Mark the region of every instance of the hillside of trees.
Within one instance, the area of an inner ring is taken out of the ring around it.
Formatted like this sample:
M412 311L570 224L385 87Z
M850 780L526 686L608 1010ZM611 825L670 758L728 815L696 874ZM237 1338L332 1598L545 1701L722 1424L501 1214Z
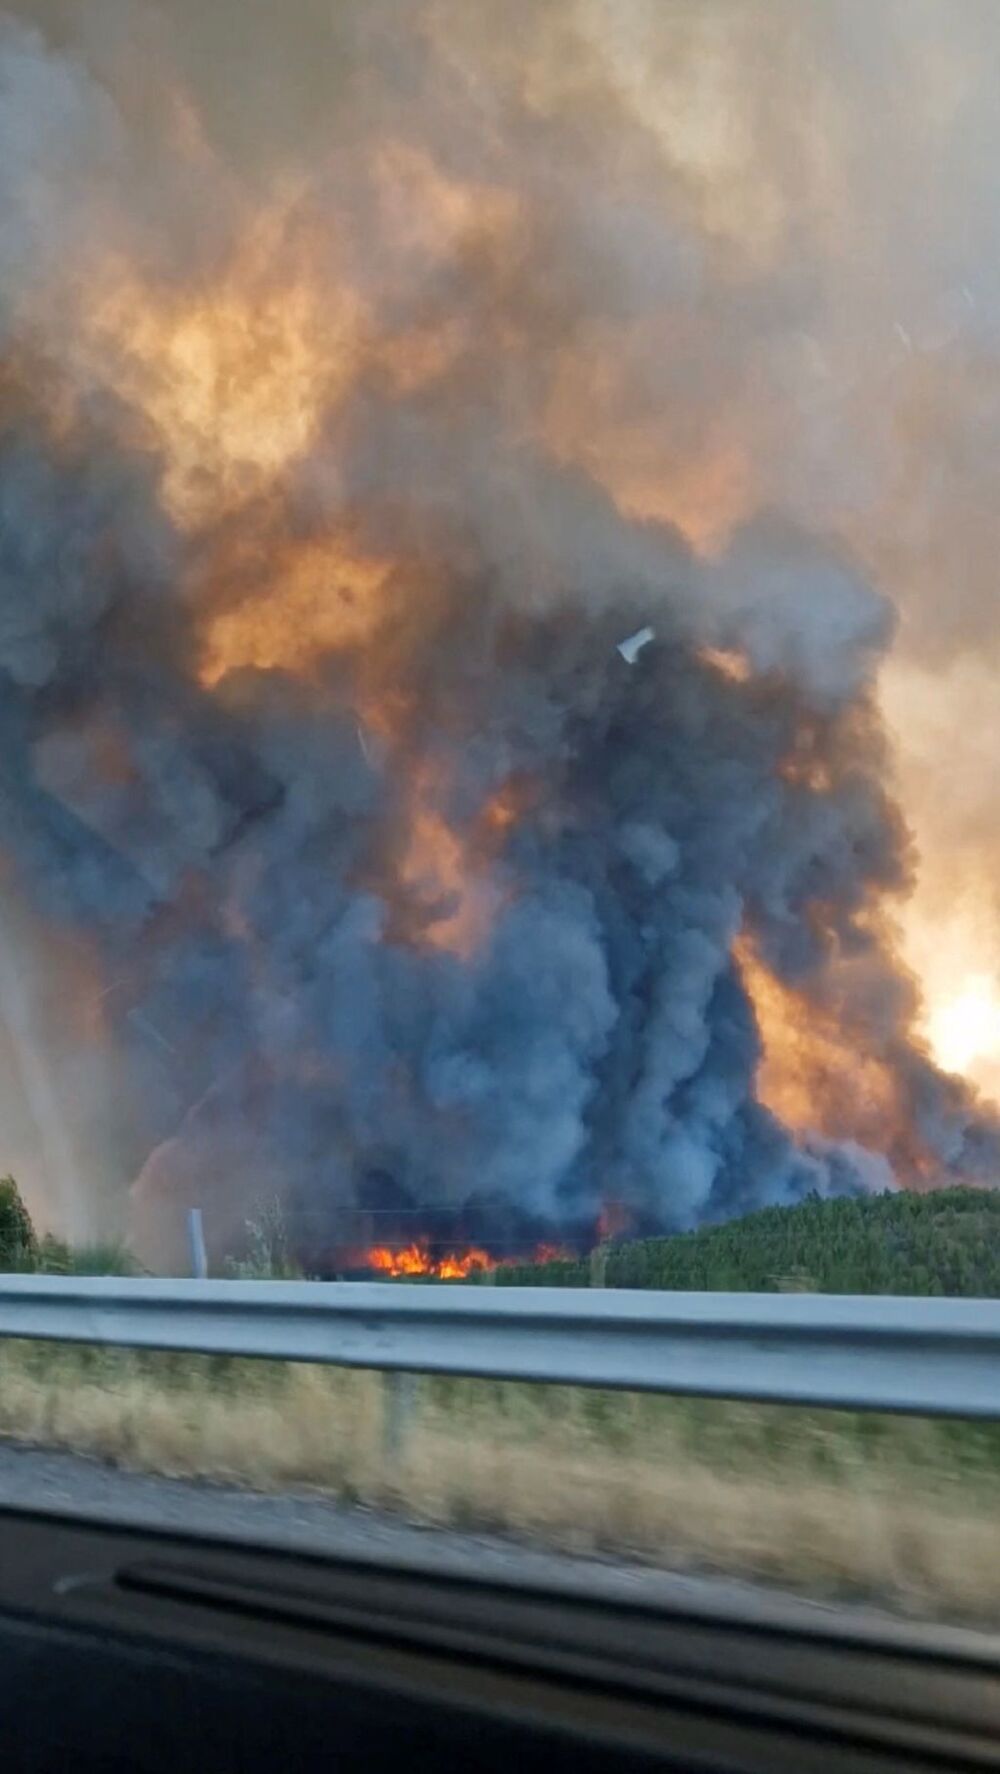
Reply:
M903 1193L856 1199L808 1200L794 1207L774 1207L725 1224L688 1233L611 1244L601 1253L605 1286L689 1290L782 1291L1000 1297L1000 1193L960 1188L919 1195ZM495 1273L496 1285L587 1286L592 1278L590 1260L504 1266Z

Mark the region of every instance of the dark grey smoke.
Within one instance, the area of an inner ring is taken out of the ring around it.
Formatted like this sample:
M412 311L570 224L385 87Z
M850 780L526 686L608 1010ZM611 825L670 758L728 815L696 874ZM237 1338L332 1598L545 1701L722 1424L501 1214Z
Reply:
M773 966L806 986L824 964L810 922L820 907L844 945L860 942L855 915L901 876L897 827L874 770L850 751L857 695L832 703L822 678L810 703L795 679L773 673L738 684L701 658L660 597L657 638L630 668L615 646L650 610L631 537L623 531L624 581L593 615L567 590L544 615L516 611L487 568L441 592L393 674L396 689L416 694L404 755L448 761L444 815L471 844L482 801L512 776L532 785L525 809L486 868L501 903L481 948L468 959L391 935L393 912L376 885L406 832L406 779L392 750L362 749L350 673L331 659L324 694L305 701L295 681L275 672L240 674L219 695L192 688L181 609L151 583L151 558L131 556L139 489L119 503L113 467L33 465L18 443L0 457L0 491L27 529L7 521L5 594L12 621L5 709L3 850L30 905L99 945L125 1102L116 1137L122 1171L144 1167L139 1196L160 1225L193 1198L230 1223L267 1191L284 1195L319 1246L359 1223L346 1207L425 1209L430 1223L512 1244L552 1231L586 1237L606 1199L628 1203L637 1225L679 1227L809 1192L886 1184L888 1167L848 1144L797 1146L753 1097L759 1041L730 947L749 917ZM807 716L821 728L820 754L844 774L825 795L784 780L777 769ZM645 542L659 552L661 585L697 602L700 571L672 536ZM614 538L620 527L593 486L554 476L552 492ZM103 783L91 733L112 728L128 734L128 780ZM454 907L417 899L413 928L426 939ZM797 538L796 569L825 577L833 566ZM878 605L855 584L866 647ZM47 593L39 600L28 567L32 541ZM968 1172L969 1152L954 1139L947 1162ZM170 560L162 537L152 565Z
M680 1228L803 1195L997 1174L1000 1131L957 1082L942 1079L908 1037L916 1002L883 933L878 907L909 881L908 838L889 796L872 684L893 629L892 609L844 548L788 513L758 512L711 561L697 559L670 525L624 516L593 470L545 446L537 383L563 344L585 353L608 328L713 304L721 356L664 340L659 377L627 392L665 410L686 380L719 392L746 370L745 354L810 314L809 278L719 268L679 189L670 214L653 218L650 149L588 61L597 138L571 112L557 123L498 66L492 100L464 80L419 27L422 8L373 8L358 35L344 24L332 159L309 200L387 329L459 323L460 344L440 377L401 394L377 359L361 368L282 491L284 531L309 538L349 522L361 545L400 561L370 635L317 661L309 688L282 670L232 672L210 690L196 680L202 609L190 590L220 538L178 533L168 517L157 446L62 336L73 266L87 204L110 235L178 276L206 258L207 191L186 194L150 144L136 160L110 71L116 30L172 33L168 16L95 8L81 49L59 8L45 9L50 45L12 25L0 58L0 228L12 244L0 281L10 339L23 342L26 302L44 288L39 360L70 381L78 402L71 441L34 404L22 371L0 416L0 843L6 891L42 973L47 931L97 960L104 1059L97 1079L77 1067L78 1038L38 1036L87 1176L102 1170L112 1196L130 1185L154 1256L176 1241L185 1203L201 1202L220 1244L262 1196L281 1195L310 1254L353 1240L358 1226L431 1227L513 1249L550 1234L586 1241L605 1202L623 1202L636 1228ZM903 1123L868 1150L847 1126L796 1140L755 1098L760 1039L732 946L747 929L768 965L892 1073ZM517 189L520 209L503 247L474 231L444 263L372 225L371 139L390 122L460 176ZM456 903L399 877L422 771L435 783L434 810L460 838L489 917L469 955L437 946ZM246 182L298 151L283 68ZM485 845L482 808L510 782L524 788L516 821ZM225 164L247 123L215 95L206 100ZM262 497L224 523L266 537L272 509ZM403 709L388 740L368 722L372 693ZM646 622L656 638L630 667L616 644ZM183 66L200 29L181 10L175 52ZM732 677L710 649L739 649L750 675ZM807 734L813 778L786 769ZM620 165L602 152L618 127L626 150ZM220 175L220 214L241 207Z

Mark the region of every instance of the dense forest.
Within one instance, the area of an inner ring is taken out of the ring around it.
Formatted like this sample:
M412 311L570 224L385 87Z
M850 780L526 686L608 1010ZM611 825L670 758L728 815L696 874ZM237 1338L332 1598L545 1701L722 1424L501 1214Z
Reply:
M921 1195L904 1192L864 1198L810 1199L797 1206L771 1208L713 1227L678 1235L616 1243L603 1248L597 1260L605 1286L705 1290L786 1291L1000 1297L1000 1193L958 1188ZM503 1266L495 1274L496 1285L586 1286L591 1280L593 1259Z

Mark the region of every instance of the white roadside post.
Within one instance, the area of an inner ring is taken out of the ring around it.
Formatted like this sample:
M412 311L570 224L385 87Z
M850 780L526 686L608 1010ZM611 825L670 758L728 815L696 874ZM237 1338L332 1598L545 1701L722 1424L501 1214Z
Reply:
M188 1210L187 1218L188 1236L192 1277L203 1280L208 1276L207 1250L205 1242L202 1211L200 1207L193 1207Z

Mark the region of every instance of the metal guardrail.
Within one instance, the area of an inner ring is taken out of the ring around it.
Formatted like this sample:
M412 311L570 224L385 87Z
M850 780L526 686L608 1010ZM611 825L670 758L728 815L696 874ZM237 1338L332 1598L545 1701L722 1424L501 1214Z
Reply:
M1000 1301L816 1295L761 1295L363 1283L266 1282L0 1276L0 1336L323 1363L349 1367L604 1387L664 1393L954 1416L1000 1418Z

